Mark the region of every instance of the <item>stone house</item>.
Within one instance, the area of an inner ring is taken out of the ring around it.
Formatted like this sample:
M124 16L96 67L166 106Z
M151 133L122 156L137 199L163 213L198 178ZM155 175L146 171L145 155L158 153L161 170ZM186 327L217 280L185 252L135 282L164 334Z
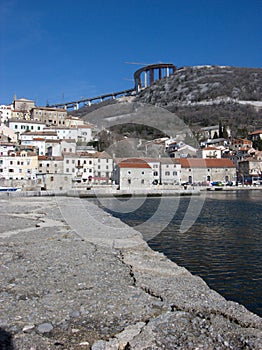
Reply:
M234 163L229 159L223 158L219 159L187 158L182 158L177 160L181 165L181 182L183 183L187 182L193 184L206 184L215 181L227 182L230 181L236 181L236 167Z
M253 132L250 134L252 142L253 141L257 141L262 140L262 128L261 130L257 130Z
M118 185L120 190L126 190L130 191L139 190L147 190L152 187L153 179L153 174L151 166L144 160L139 158L127 158L116 163L115 168L114 175L115 184Z
M60 156L54 157L56 156L51 157L45 156L38 156L38 173L47 174L60 174L64 173L64 168L63 157L58 157Z
M42 107L35 107L31 109L31 119L38 121L50 126L52 125L55 126L64 126L67 115L67 113L65 109L58 108Z

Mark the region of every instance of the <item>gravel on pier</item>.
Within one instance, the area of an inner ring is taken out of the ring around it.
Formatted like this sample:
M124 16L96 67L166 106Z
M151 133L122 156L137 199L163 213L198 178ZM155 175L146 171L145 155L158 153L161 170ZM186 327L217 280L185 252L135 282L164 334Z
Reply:
M152 251L142 239L140 234L85 199L62 197L25 197L23 198L1 198L0 227L0 349L38 350L57 349L127 350L154 349L235 349L262 349L262 319L238 304L224 299L221 295L210 289L201 278L191 275L185 268L177 266L162 254Z

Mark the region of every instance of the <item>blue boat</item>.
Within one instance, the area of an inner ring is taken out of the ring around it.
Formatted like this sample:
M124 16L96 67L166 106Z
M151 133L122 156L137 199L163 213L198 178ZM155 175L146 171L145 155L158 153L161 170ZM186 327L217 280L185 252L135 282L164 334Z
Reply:
M6 187L0 186L0 192L12 192L21 191L21 188L15 187Z

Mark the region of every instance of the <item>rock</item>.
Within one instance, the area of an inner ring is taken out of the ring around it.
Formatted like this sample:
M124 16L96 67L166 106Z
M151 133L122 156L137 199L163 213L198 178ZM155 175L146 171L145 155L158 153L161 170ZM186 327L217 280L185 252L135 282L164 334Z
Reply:
M24 333L27 333L31 331L35 328L35 325L33 324L27 324L29 325L25 325L22 330Z
M70 316L73 317L79 317L80 316L80 312L78 311L74 311L70 313Z
M44 324L40 324L37 328L38 332L43 333L47 333L53 330L53 325L50 323L42 323Z
M102 340L100 340L96 342L92 345L91 350L105 350L106 348L106 342Z

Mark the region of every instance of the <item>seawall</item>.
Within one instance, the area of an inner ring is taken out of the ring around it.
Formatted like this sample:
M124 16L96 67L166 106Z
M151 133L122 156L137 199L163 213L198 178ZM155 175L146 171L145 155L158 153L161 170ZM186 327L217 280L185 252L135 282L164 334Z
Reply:
M1 209L0 234L1 238L0 321L0 339L6 338L14 349L135 349L262 349L262 319L235 302L227 301L220 295L209 288L203 280L167 259L164 255L151 250L139 233L88 201L75 197L0 197Z

